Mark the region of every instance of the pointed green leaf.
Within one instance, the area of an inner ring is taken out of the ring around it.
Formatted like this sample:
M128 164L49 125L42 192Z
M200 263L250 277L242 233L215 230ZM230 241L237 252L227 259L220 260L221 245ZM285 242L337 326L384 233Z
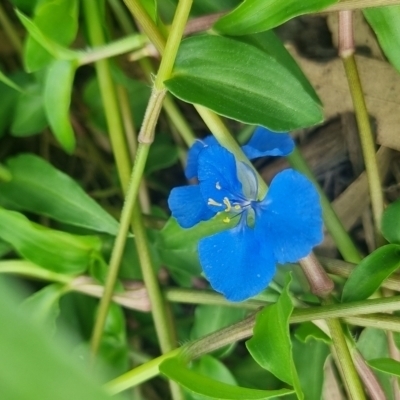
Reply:
M74 131L70 122L69 111L71 100L71 96L72 88L75 72L77 65L76 61L60 60L52 63L48 70L45 83L44 96L44 104L46 115L53 133L64 149L69 153L73 152L76 144Z
M381 228L382 233L385 238L391 243L400 244L400 227L399 223L400 219L400 199L394 202L387 207L384 212L382 217Z
M254 46L230 38L206 35L189 38L183 41L180 47L173 72L170 79L165 82L166 87L177 97L188 102L202 105L220 114L245 123L264 126L275 131L286 131L319 123L323 120L321 107L315 100L304 88L295 75L269 55Z
M289 70L291 74L295 77L314 101L318 104L322 106L321 102L313 87L298 65L293 57L286 48L282 42L272 30L260 33L242 36L236 39L258 48L275 59L279 63Z
M91 198L87 195L77 183L67 175L56 169L50 164L41 158L31 154L22 154L16 157L8 159L6 165L13 179L8 182L0 183L0 203L10 208L28 211L47 216L55 220L69 224L100 232L105 232L115 236L118 231L118 222Z
M125 372L129 369L129 354L126 333L126 325L125 316L121 306L111 303L107 316L100 346L99 353L101 357L108 365L110 370L107 377L108 379L112 379Z
M1 393L1 398L5 400L58 400L108 400L112 399L100 388L100 380L95 380L90 374L90 368L85 368L81 361L79 362L67 353L59 339L55 343L44 328L36 324L17 306L17 302L8 285L0 280L0 311L2 327L0 331L0 359L6 368L2 368Z
M340 0L309 0L305 1L291 0L244 0L238 7L228 14L222 17L214 26L217 31L229 35L244 35L269 30L283 23L296 16L321 10L332 4L336 3Z
M301 343L297 340L293 340L293 357L299 377L300 384L304 393L304 398L307 400L321 400L324 382L324 374L325 376L324 366L327 358L330 354L330 348L325 343L311 339L306 342L308 343Z
M400 377L400 362L396 360L389 358L378 358L376 359L372 359L368 361L368 365L377 370L385 373L399 377Z
M32 319L39 325L46 326L50 334L55 333L56 325L56 320L59 314L59 301L62 295L68 291L68 286L56 283L46 286L26 299L21 306L24 312L31 316Z
M222 362L210 355L204 355L199 359L192 362L190 368L193 371L201 375L209 377L221 382L231 385L237 385L236 379L231 372ZM188 392L187 400L206 400L210 397L197 394L192 392Z
M13 116L13 121L11 127L11 133L13 136L20 137L30 136L39 133L48 126L48 123L45 114L43 104L43 97L41 85L34 83L27 86L24 92L20 94L17 100Z
M289 320L293 307L288 290L290 280L289 278L286 286L276 304L265 307L262 311L258 313L253 331L253 337L245 343L250 353L258 364L272 373L281 380L293 386L299 399L303 399L303 395L293 360L292 353L292 346L290 338L289 325Z
M301 324L295 332L295 337L300 341L304 343L308 343L309 341L313 339L324 342L326 344L330 345L332 342L329 336L318 327L314 324L310 322L306 322Z
M53 60L53 57L57 59L76 59L77 53L65 47L72 42L76 35L78 27L78 4L77 0L50 0L39 3L35 10L33 21L17 10L16 12L18 17L30 35L27 40L24 53L24 60L28 71L32 72L40 69L44 67Z
M99 238L91 236L82 236L74 235L64 232L49 229L31 222L22 214L0 208L0 238L11 244L18 253L26 259L47 269L61 273L72 274L78 274L84 272L93 261L93 257L99 257L99 252L101 248L101 243Z
M0 82L2 82L11 88L17 91L22 93L23 91L23 89L13 81L10 79L0 70Z
M400 47L400 5L393 5L395 6L384 7L368 8L363 11L365 17L374 31L383 50L388 59L397 71L400 72L400 55L398 50Z
M169 358L160 365L160 372L192 392L215 399L228 400L260 400L283 396L292 393L293 391L286 389L275 390L267 391L263 390L251 389L235 386L220 382L205 376L199 374L186 368L178 358Z
M379 248L362 260L352 272L344 286L342 296L342 301L346 302L363 300L371 296L390 275L400 267L400 245L394 244L390 244Z

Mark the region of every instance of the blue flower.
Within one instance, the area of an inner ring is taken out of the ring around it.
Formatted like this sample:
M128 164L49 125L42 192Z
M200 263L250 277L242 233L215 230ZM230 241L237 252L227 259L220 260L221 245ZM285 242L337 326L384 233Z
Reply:
M208 220L220 212L227 214L223 221L230 222L234 217L238 222L236 226L200 240L198 247L201 266L212 287L231 301L241 301L254 296L263 290L273 278L277 263L295 262L308 255L313 247L322 241L322 220L318 194L310 181L299 173L291 169L285 170L276 175L263 199L258 199L258 181L253 169L243 162L237 162L233 154L209 138L200 146L196 146L188 160L187 176L197 176L199 184L181 187L173 189L168 201L172 214L183 228L189 228L201 221ZM286 149L277 142L272 149L257 134L256 139L252 138L243 150L252 158L274 151L276 155L285 153ZM263 132L266 140L273 134Z
M294 143L289 134L279 133L280 134L274 133L263 127L257 127L248 143L242 147L244 154L251 160L259 157L268 156L284 156L290 154L294 149ZM218 145L218 143L214 136L211 135L201 140L197 140L191 148L188 153L187 165L185 171L186 178L189 179L197 177L198 163L198 156L201 150L205 147L214 145Z

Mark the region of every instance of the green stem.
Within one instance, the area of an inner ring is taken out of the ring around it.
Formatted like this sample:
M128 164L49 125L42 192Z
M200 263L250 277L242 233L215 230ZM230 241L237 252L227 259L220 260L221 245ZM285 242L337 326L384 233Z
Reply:
M210 290L198 290L179 288L166 288L164 291L165 298L171 302L189 304L193 304L219 305L234 308L238 308L250 310L256 310L268 304L264 301L250 300L244 302L236 303L228 301L221 295Z
M346 74L352 98L356 117L367 176L368 183L375 229L375 234L377 239L377 243L382 243L383 239L380 233L380 229L381 219L384 208L384 199L377 160L376 156L375 145L365 100L354 54L354 48L352 18L352 11L344 11L339 13L339 53L342 59Z
M121 185L126 193L130 170L129 158L119 111L116 92L112 78L108 60L107 59L96 61L95 66L99 82L100 90L111 141ZM101 298L98 311L93 330L91 341L91 352L93 360L99 348L106 319L110 303L114 289L119 267L119 262L122 257L127 234L127 230L123 233L122 229L120 229L114 246L104 290L104 294ZM84 0L83 5L87 28L91 44L95 46L100 46L104 44L105 40L102 28L102 24L100 12L97 3L90 0ZM121 221L121 226L125 226L127 221ZM130 220L128 220L128 229L129 225Z
M150 252L148 250L146 232L141 218L137 218L136 211L132 217L138 221L135 225L135 238L142 270L143 278L150 300L152 313L159 342L162 353L167 353L176 347L173 338L172 328L168 320L163 296L158 283L157 276L154 271Z
M121 185L124 192L126 192L131 170L127 148L122 124L120 116L116 92L111 73L109 62L106 58L96 62L95 66L100 88L101 96L110 136L111 143L114 154ZM85 17L90 41L92 46L102 46L105 42L104 32L103 34L101 16L97 2L90 0L84 0L83 3Z
M142 5L139 0L124 0L125 4L131 12L134 17L138 20L143 30L149 38L156 48L159 53L163 54L166 44L166 40L162 33L160 32L155 24Z
M173 65L183 32L184 27L190 11L192 0L181 0L178 5L167 46L170 54L166 52L160 63L160 72L157 76L156 81L147 109L139 137L140 142L130 180L126 193L126 197L121 216L120 226L112 253L104 294L101 300L91 343L92 354L96 353L100 344L102 334L117 275L131 220L136 237L136 241L144 280L149 292L149 297L152 304L152 310L157 333L162 351L165 352L174 347L170 326L156 276L152 264L145 231L143 226L139 209L134 208L150 146L153 140L155 128L165 94L163 86L163 81L168 78ZM177 385L172 382L170 385L174 399L180 399L184 396ZM119 120L119 125L122 126L118 108L116 116ZM129 165L129 158L125 156L124 163ZM122 129L117 133L123 137ZM88 6L86 15L90 15ZM123 178L123 185L128 181ZM131 219L134 212L134 220Z
M71 284L74 278L73 277L57 273L43 268L32 263L28 261L22 260L9 260L5 261L0 261L0 273L7 273L20 275L31 278L43 280L65 284Z
M352 400L363 400L365 397L361 383L353 362L343 331L340 321L337 319L329 319L327 322L336 354L339 368L341 369L341 375L345 383L349 395Z
M326 195L319 185L307 163L299 150L297 148L286 158L294 168L308 177L314 184L319 194L322 208L324 221L328 230L332 236L340 252L345 260L349 262L357 263L361 261L361 257L359 252L348 233L339 219Z
M106 391L112 395L117 394L123 391L138 385L158 375L159 373L159 366L162 362L168 358L178 355L181 349L176 349L168 353L153 359L147 363L143 364L124 374L107 383L104 387Z
M112 252L109 264L109 269L106 281L103 295L101 299L91 341L91 350L93 355L97 353L101 340L108 311L118 274L119 268L122 258L129 229L132 219L132 215L134 208L136 199L150 146L144 144L140 144L138 149L134 167L132 173L132 177L127 191L125 200L121 215L119 228ZM135 213L136 220L133 224L133 228L137 228L137 221L141 220L140 211ZM142 244L141 248L142 252L144 248Z
M143 48L148 42L147 36L138 34L133 34L133 35L125 37L107 44L106 45L93 48L85 52L81 52L79 57L78 62L80 66L98 61L104 59L112 57Z
M14 48L17 52L21 59L22 57L23 49L22 42L14 27L10 21L2 6L0 5L0 25L2 26L5 33L8 37Z
M122 5L121 0L108 0L108 2L120 25L125 33L131 34L135 32L135 28L132 20L126 11L125 7Z

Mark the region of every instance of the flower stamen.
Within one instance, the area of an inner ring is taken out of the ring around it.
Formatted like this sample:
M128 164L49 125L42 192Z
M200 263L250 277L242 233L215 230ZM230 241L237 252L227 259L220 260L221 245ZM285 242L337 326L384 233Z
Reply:
M222 204L217 202L214 200L210 198L209 197L208 202L207 204L213 206L220 206L218 207L222 206Z
M226 207L225 211L228 212L230 212L232 208L232 206L228 198L226 197L224 197L223 202L224 203Z

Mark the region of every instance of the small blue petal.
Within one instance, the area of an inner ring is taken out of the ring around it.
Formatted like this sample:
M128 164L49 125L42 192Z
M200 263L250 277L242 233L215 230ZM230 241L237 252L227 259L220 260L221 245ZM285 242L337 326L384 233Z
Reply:
M254 230L240 223L237 227L202 239L199 243L198 251L199 249L200 262L206 277L209 281L213 289L221 293L230 301L242 301L254 296L261 292L269 283L272 279L275 273L275 261L273 255L272 248L267 244L263 244L256 238Z
M220 211L225 208L224 203L225 198L232 202L236 202L244 198L242 190L242 185L237 176L236 161L234 155L221 146L210 146L203 149L200 153L198 159L198 174L199 184L204 199L211 199L216 203L222 204L220 208L215 208L216 211Z
M258 127L253 134L250 140L242 149L247 157L250 159L266 156L284 156L290 154L294 149L294 142L289 134L281 133L275 133L263 127Z
M218 145L218 143L214 136L210 135L205 138L201 140L196 140L194 144L190 148L188 152L187 159L187 164L185 170L185 175L187 179L191 179L197 177L198 169L198 157L201 150L208 146L214 145Z
M255 210L257 214L255 228L256 233L264 236L268 242L272 244L275 257L278 263L295 262L309 254L314 246L320 243L323 238L323 232L322 211L318 194L312 183L306 177L291 169L278 173L272 181L266 197Z
M215 214L207 205L201 194L200 188L197 184L192 186L186 186L174 188L171 192L168 200L168 204L174 218L176 218L180 226L184 228L189 228L195 225L201 221L207 220L213 217Z

